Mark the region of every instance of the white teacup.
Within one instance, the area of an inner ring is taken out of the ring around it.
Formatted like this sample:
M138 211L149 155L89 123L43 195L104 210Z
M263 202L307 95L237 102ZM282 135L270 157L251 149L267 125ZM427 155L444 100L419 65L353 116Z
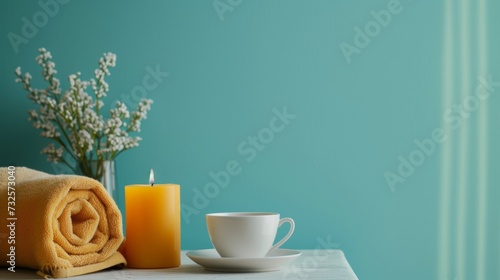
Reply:
M295 225L291 218L286 218L280 219L279 213L257 212L234 212L230 213L215 213L206 215L207 226L211 241L214 247L221 257L244 258L256 258L263 257L271 253L277 249L290 238L293 233ZM290 223L290 230L280 241L273 245L276 235L277 229L285 223Z

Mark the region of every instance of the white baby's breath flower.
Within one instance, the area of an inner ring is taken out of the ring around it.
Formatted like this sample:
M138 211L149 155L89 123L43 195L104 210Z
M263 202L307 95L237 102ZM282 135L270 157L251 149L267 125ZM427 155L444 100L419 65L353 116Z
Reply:
M100 77L104 75L104 73L102 69L96 69L94 70L94 74L96 77Z
M96 103L97 110L100 110L104 105L103 101L100 100L99 99Z
M39 119L38 118L38 116L35 110L31 110L27 113L29 114L29 119L30 121L35 120Z
M62 158L63 151L63 147L62 146L60 147L56 150L56 155L58 158Z
M24 77L24 81L23 82L27 85L29 85L32 78L32 76L28 73L26 73Z
M92 137L88 131L84 129L83 129L78 132L78 142L79 148L80 148L86 152L88 152L92 151L93 147L92 144L93 146L94 141Z
M50 143L49 145L42 149L41 154L45 154L48 155L47 160L48 161L56 163L62 158L63 149L64 148L60 147L57 149L55 149L55 147L53 143Z
M83 122L86 129L93 134L98 134L103 129L104 125L104 124L102 116L96 114L96 112L90 108L87 108L84 113Z
M39 116L39 120L35 123L37 124L36 128L40 128L42 129L41 136L47 138L56 138L60 137L60 134L54 124L54 123L49 120L45 117L43 116Z

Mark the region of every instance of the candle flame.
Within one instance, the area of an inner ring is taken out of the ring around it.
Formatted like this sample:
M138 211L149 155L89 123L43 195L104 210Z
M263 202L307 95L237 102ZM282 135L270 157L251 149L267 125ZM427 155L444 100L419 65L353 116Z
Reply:
M152 168L150 171L149 182L149 183L152 187L154 184L154 172Z

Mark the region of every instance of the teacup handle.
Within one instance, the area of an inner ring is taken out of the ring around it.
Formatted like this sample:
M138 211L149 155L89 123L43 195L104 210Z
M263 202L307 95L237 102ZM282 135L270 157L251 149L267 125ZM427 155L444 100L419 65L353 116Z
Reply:
M294 220L290 218L283 218L279 220L278 228L282 226L284 223L288 223L290 224L290 228L288 233L278 242L274 245L273 245L267 254L268 255L275 251L277 249L283 244L290 238L294 231L295 225Z

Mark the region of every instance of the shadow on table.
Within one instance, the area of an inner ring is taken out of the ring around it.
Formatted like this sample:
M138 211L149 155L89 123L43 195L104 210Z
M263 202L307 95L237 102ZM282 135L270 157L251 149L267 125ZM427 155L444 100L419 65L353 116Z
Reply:
M0 279L44 279L44 278L38 275L37 276L36 270L30 269L24 269L26 268L20 269L16 268L15 272L8 271L7 268L2 268L0 271Z
M130 268L123 270L124 275L128 272L133 271L134 276L137 275L147 276L148 274L153 273L156 275L160 272L165 272L169 274L173 274L177 273L186 275L193 274L227 274L236 273L251 274L251 272L225 272L211 271L207 270L201 266L196 264L183 264L179 267L174 268L158 269L130 269ZM256 273L261 273L259 272L253 272Z
M184 275L219 274L224 274L239 273L237 272L217 272L204 269L203 267L196 264L184 264L177 268L159 269L133 269L129 268L121 269L111 268L88 274L66 278L71 280L90 279L116 279L129 278L130 276L137 277L146 277L157 276L163 272L170 275L179 273ZM23 268L18 270L17 268L15 272L11 272L6 269L0 269L0 279L45 279L37 274L36 270Z

